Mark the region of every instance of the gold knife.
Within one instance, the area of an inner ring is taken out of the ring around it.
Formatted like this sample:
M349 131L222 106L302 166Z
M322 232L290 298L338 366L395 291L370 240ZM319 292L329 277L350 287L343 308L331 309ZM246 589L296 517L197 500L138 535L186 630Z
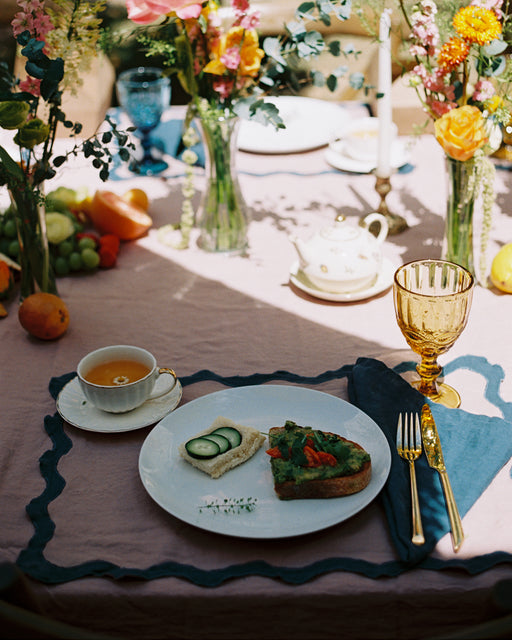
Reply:
M424 404L422 409L421 416L422 436L425 452L428 462L431 467L439 472L441 479L451 526L452 545L455 552L459 550L464 539L464 534L460 517L446 469L440 441L435 422L428 404Z

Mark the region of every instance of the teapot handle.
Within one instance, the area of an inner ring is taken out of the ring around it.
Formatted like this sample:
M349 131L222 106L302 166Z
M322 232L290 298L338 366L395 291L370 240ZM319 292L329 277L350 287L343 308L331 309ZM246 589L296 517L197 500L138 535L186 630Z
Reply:
M379 213L375 212L368 215L363 219L363 226L367 229L374 222L378 222L380 225L379 233L376 237L377 242L380 244L385 240L388 234L389 228L388 222L385 216Z

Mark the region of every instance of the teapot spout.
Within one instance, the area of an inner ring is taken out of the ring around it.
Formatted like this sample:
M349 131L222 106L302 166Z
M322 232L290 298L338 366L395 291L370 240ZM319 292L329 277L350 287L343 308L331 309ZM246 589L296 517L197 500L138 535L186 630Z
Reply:
M308 248L305 242L296 236L292 236L290 239L296 250L298 254L301 268L303 269L309 265L312 261L312 257Z

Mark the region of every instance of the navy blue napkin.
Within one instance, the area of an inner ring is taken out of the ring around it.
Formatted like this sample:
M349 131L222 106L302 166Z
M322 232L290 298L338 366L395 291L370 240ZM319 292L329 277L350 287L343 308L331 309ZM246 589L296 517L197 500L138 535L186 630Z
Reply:
M391 534L401 560L413 564L420 562L430 553L436 544L450 529L439 473L430 468L424 454L415 462L421 513L426 542L421 547L411 544L411 523L412 519L408 463L400 458L396 451L396 433L399 412L420 412L426 399L399 375L379 361L362 357L356 363L348 380L349 397L351 402L362 410L378 424L388 440L393 455L390 475L382 494L384 506ZM500 418L471 414L459 409L451 409L429 402L438 430L448 473L461 517L466 514L501 468L512 457L512 424Z
M154 144L162 153L177 158L181 160L184 152L186 148L183 143L182 137L183 133L183 120L179 119L173 119L161 123L153 130L151 137ZM195 165L205 167L205 158L203 144L200 142L191 148L199 157ZM200 133L194 121L191 126L195 129L200 139Z

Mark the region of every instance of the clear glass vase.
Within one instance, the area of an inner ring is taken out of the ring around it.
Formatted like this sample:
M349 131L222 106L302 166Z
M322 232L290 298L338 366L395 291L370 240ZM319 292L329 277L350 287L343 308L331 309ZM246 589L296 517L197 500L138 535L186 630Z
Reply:
M198 216L197 225L200 231L199 245L205 250L213 252L221 252L242 253L248 245L247 237L249 221L248 208L240 190L236 165L237 141L239 118L227 112L210 110L199 117L205 151L205 169L206 181Z
M473 215L477 191L476 178L477 168L474 160L459 161L447 156L446 161L448 184L447 204L442 258L446 260L458 264L474 274L473 241Z
M18 261L21 269L20 284L20 302L32 294L38 292L43 292L57 294L57 289L55 275L50 260L50 255L46 227L46 213L42 185L33 190L25 189L10 192L11 201L15 216L19 246L19 252Z

